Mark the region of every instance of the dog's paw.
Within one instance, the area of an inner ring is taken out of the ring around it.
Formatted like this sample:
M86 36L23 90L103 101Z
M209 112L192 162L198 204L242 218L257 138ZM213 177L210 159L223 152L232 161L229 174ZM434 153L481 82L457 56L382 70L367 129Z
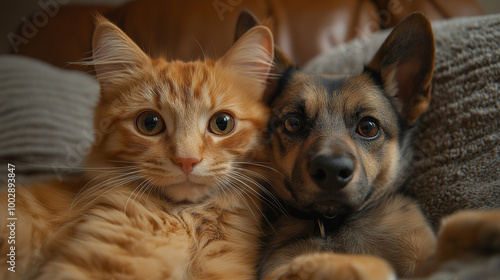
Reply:
M328 253L318 253L314 254L308 254L294 258L290 263L280 267L269 277L265 278L269 280L273 279L286 280L326 280L331 279L348 280L352 279L361 280L365 279L380 280L389 280L396 279L395 273L387 262L379 258L369 256L357 255L347 255Z
M461 211L445 219L442 225L438 239L437 256L441 259L453 259L471 256L489 256L500 253L500 210L492 211L481 211L477 210L473 211Z
M423 276L427 276L441 270L449 264L455 263L459 263L466 267L469 264L487 262L492 256L500 256L500 210L490 211L469 210L459 212L448 217L443 220L438 238L437 249L435 255L429 260L424 268L418 275Z

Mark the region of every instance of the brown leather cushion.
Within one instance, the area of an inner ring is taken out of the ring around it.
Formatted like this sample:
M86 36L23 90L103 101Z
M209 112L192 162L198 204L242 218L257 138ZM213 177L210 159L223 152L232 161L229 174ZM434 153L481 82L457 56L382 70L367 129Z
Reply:
M258 18L270 20L277 45L300 66L305 64L313 57L343 42L393 25L409 13L416 10L425 10L431 19L439 19L457 16L482 14L479 5L473 0L447 0L438 2L430 0L421 1L367 0L345 1L257 0L252 1L234 0L181 1L165 0L137 0L113 9L109 7L70 6L62 7L56 16L50 19L47 25L39 29L37 35L26 44L19 45L19 54L31 56L61 67L83 69L77 65L68 65L68 62L79 61L91 55L91 41L93 26L92 14L96 12L104 13L107 17L117 24L147 52L154 56L163 54L172 59L191 60L207 56L216 57L224 53L232 45L236 20L242 8L249 8ZM83 71L93 71L87 68Z
M482 11L481 8L477 2L468 0L427 0L423 1L401 0L376 0L376 1L381 19L381 25L384 27L390 27L394 26L407 15L412 12L419 10L424 11L429 18L433 20L443 19L462 16L482 15Z
M154 0L142 0L129 3L105 15L125 31L138 45L154 57L164 55L171 59L190 60L201 58L205 55L213 58L224 54L234 42L235 24L242 6L233 6L229 3L236 2L242 2L242 0L223 1L219 0L213 1L176 1ZM268 16L266 1L259 0L257 1L246 1L242 3L260 18Z
M88 72L93 72L93 67L84 67L68 63L79 62L83 59L91 57L91 43L94 29L93 16L96 13L104 13L113 8L107 7L73 6L62 6L58 13L48 21L46 25L36 29L36 35L29 39L26 44L20 43L16 46L18 50L12 48L11 53L33 57L57 66L70 69L76 69ZM16 34L27 38L24 33L25 24L22 24ZM32 17L27 17L32 21Z

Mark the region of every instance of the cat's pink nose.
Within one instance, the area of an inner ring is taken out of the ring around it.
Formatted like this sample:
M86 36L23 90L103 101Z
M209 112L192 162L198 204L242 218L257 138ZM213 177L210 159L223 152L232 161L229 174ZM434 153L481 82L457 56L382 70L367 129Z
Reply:
M188 174L192 172L194 166L200 162L200 159L194 158L176 158L172 160L179 165L180 165L184 173Z

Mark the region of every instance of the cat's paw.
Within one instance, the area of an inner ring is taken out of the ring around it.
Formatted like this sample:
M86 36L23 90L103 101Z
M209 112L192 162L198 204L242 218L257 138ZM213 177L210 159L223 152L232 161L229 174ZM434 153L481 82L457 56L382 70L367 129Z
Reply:
M490 211L469 210L459 212L448 217L443 220L438 238L437 249L435 255L428 261L426 266L419 275L426 276L438 271L448 263L457 262L464 265L472 263L485 262L491 257L500 255L500 210Z
M379 258L369 256L357 255L347 255L328 253L318 253L314 254L308 254L294 258L289 264L282 266L272 273L271 277L266 277L266 279L292 280L322 280L335 279L342 280L353 279L361 280L365 279L380 280L389 280L396 279L395 273L387 262Z

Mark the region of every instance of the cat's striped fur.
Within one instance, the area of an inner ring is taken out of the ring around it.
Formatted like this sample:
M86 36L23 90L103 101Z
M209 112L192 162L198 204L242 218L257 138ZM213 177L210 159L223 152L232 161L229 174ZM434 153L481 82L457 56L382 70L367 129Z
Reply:
M95 113L96 141L87 159L83 174L76 178L17 187L17 262L16 273L7 272L6 254L0 256L0 278L7 279L255 279L260 230L260 202L263 198L255 169L264 158L259 149L259 139L267 124L269 111L261 101L273 55L272 35L266 27L257 27L238 40L223 58L216 61L168 62L161 58L152 60L118 28L103 18L98 18L94 41L93 62L101 88L101 98ZM6 220L6 192L2 191L0 199L0 252L8 250ZM233 117L234 127L228 134L216 135L210 127L214 116L222 112L224 122ZM153 112L154 116L142 123L141 115L145 112ZM155 130L159 118L163 120L163 130ZM145 128L156 133L150 136L140 132Z

